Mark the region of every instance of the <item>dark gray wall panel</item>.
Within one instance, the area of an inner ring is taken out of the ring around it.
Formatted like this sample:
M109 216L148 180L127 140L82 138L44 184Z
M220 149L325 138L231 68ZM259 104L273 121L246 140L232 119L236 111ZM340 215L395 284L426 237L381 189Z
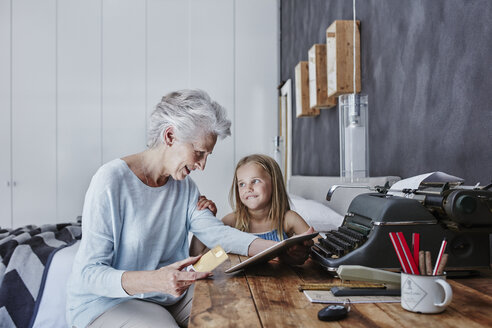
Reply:
M468 184L479 182L486 185L492 178L492 0L357 0L357 17L361 22L362 91L369 96L370 176L395 175L406 177L438 170L465 178ZM294 79L294 68L298 61L307 60L307 52L313 43L325 43L325 30L335 19L352 19L352 0L281 0L281 80ZM293 115L293 174L335 176L339 173L338 109L323 110L317 118L295 118L295 107Z

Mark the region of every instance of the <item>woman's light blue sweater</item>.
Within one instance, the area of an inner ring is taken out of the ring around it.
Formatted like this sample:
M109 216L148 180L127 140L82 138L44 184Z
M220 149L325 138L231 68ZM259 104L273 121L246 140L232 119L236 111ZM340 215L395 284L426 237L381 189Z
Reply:
M228 252L246 255L250 244L257 237L224 225L208 210L197 211L196 206L199 195L198 189L189 176L180 182L170 178L164 186L155 188L144 185L122 159L116 159L102 166L93 177L85 197L82 219L82 240L74 262L72 273L68 283L67 306L67 319L70 326L85 327L95 318L110 308L130 298L145 298L164 305L175 304L180 298L159 292L129 296L121 286L121 277L123 272L137 270L154 270L188 257L189 246L188 233L192 231L209 249L219 244Z

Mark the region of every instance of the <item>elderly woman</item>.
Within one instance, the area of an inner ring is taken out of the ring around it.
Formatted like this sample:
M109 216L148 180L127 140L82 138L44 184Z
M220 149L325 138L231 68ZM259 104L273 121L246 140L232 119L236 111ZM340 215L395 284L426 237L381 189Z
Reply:
M196 280L208 277L211 273L189 272L183 269L197 261L199 257L188 258L188 232L192 232L209 247L220 244L226 251L244 255L255 255L274 243L224 225L208 210L196 205L200 195L195 183L187 176L196 169L204 170L208 155L212 153L217 140L230 135L230 123L223 108L202 91L185 90L165 95L151 115L148 137L148 149L142 152L114 160L102 166L93 177L86 195L82 218L82 230L83 236L74 264L69 283L67 302L69 326L82 327L119 327L125 324L138 327L165 327L186 326L190 311L193 289L188 287Z

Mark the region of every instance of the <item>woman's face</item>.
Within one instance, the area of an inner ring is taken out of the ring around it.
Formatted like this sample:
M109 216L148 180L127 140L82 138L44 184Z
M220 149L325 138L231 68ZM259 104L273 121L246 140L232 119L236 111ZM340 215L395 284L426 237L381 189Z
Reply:
M270 207L272 192L272 184L270 175L258 164L250 162L237 169L237 185L241 201L248 209L253 210L265 209Z
M193 171L196 169L204 170L208 156L212 153L218 137L212 133L201 138L197 141L191 142L180 142L177 140L173 145L173 154L170 166L171 176L176 180L182 180Z

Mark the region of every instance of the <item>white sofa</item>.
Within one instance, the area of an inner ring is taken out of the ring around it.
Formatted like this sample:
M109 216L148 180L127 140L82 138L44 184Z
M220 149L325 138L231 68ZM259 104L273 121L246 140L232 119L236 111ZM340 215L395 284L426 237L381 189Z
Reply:
M384 186L387 182L391 185L401 179L395 176L375 177L368 178L366 182L350 183L345 182L339 177L317 176L292 176L288 182L287 187L291 201L292 209L299 213L306 221L310 225L314 227L317 231L327 231L338 228L341 224L349 206L353 199L358 195L363 193L374 192L367 188L338 188L333 194L330 201L326 201L326 195L330 188L334 185L367 186L367 187Z

